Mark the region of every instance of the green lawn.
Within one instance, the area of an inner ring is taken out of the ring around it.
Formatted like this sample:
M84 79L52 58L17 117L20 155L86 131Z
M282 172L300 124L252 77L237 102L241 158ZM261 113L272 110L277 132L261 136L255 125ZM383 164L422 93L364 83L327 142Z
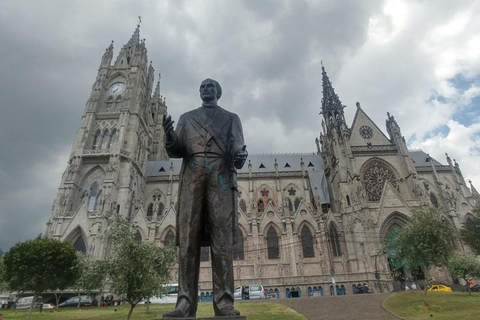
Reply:
M121 307L83 308L81 309L71 308L55 310L54 312L45 311L41 314L36 310L31 319L56 320L113 320L126 319L129 308L123 306ZM239 302L234 305L241 313L250 319L261 320L303 320L306 318L289 307L277 303L269 302ZM150 308L150 313L146 314L145 305L138 305L135 310L132 316L132 320L149 320L162 317L163 312L173 309L174 305L152 305ZM2 312L5 320L16 319L26 319L27 312L23 310L13 311L5 310L1 310L0 315ZM199 304L197 316L213 316L213 307L211 302L204 302Z
M423 319L464 320L476 320L480 319L480 294L474 293L470 296L466 293L452 292L454 293L440 292L430 292L425 296L423 291L410 291L406 292L396 293L384 302L384 306L393 313L403 318L419 320Z

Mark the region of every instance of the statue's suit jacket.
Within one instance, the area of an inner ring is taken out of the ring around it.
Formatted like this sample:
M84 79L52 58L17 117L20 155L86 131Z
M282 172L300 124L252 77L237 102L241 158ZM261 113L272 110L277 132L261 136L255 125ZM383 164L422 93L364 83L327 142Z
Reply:
M229 112L218 106L217 106L207 112L204 106L186 113L181 116L179 120L175 131L176 133L174 141L170 142L166 141L165 145L167 153L171 158L183 158L182 168L180 174L180 181L177 205L176 236L176 242L178 246L179 229L179 219L178 204L182 198L190 196L181 194L184 169L190 158L196 155L210 154L217 155L223 159L231 168L231 194L234 199L235 206L234 210L232 235L235 243L236 240L237 220L237 196L236 169L233 163L234 156L243 148L244 142L242 126L239 118L236 114ZM202 245L208 245L208 238L204 239Z

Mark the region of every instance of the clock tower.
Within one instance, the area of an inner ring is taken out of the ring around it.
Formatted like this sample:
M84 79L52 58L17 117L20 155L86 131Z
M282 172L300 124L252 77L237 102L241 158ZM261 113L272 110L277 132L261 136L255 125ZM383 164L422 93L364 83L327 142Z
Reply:
M166 159L166 153L161 142L163 138L162 120L167 108L164 99L160 94L160 86L159 81L154 88L154 68L147 58L147 51L144 39L140 40L140 28L138 25L131 38L121 49L113 64L113 42L106 50L101 60L100 67L83 115L59 189L52 208L52 214L47 224L47 237L72 242L77 249L97 258L104 258L106 241L102 241L103 231L108 227L108 217L113 213L117 213L129 219L136 210L141 207L145 198L146 170L147 159L156 160Z

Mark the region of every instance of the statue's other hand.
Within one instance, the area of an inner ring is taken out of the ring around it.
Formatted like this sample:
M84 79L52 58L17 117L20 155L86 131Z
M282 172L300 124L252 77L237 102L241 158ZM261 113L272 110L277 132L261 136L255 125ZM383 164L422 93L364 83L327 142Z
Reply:
M243 148L238 151L235 156L233 162L234 160L234 164L235 168L240 169L242 168L248 156L248 152L246 149L246 145L244 145Z
M163 120L163 124L166 140L168 142L172 142L174 139L174 126L173 128L174 121L172 120L170 115L166 117L164 115Z

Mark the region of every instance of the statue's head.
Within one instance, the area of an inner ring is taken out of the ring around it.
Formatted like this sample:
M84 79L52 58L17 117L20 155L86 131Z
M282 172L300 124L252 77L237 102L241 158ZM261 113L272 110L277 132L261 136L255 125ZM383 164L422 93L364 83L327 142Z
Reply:
M213 79L207 78L201 83L199 91L200 91L200 95L201 99L205 102L211 102L219 100L222 94L222 89L219 83Z

